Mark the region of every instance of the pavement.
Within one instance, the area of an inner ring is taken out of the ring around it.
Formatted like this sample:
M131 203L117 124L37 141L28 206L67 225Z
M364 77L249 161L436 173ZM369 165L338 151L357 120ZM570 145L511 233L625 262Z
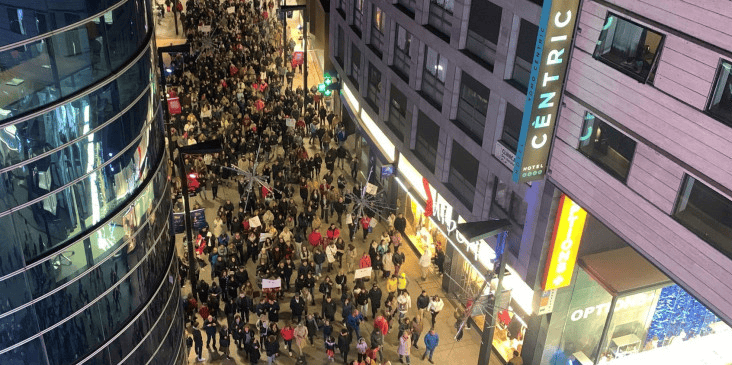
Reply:
M434 364L448 364L457 365L477 364L481 340L480 336L475 330L466 330L461 341L456 341L453 315L455 308L445 295L441 288L442 277L431 271L426 280L421 280L417 257L414 251L408 248L401 251L407 256L401 271L407 273L410 280L407 288L413 302L408 317L417 316L416 299L423 289L430 295L440 295L445 301L445 306L435 325L436 332L441 338L433 357ZM191 206L197 204L204 208L207 222L213 222L217 209L228 200L235 202L240 200L235 184L231 181L220 186L218 199L207 199L199 195L190 199ZM167 13L164 19L156 19L159 23L156 29L157 45L164 46L186 42L180 27L178 36L175 33L172 13ZM248 363L242 353L237 352L232 340L231 353L232 359L226 359L218 352L203 348L204 363L231 364L243 364ZM325 354L322 335L315 340L314 346L307 346L303 352L308 365L329 363ZM396 363L400 360L396 352L398 345L397 330L392 330L385 336L384 359ZM352 243L356 246L359 253L367 250L367 242L379 237L386 228L381 222L364 242L360 230ZM308 86L322 82L322 68L315 57L309 57L309 69ZM419 349L412 348L411 364L428 364L427 359L421 360L424 349L423 336L429 330L426 325L419 341ZM289 303L292 294L287 294L281 302L280 327L290 318ZM284 365L295 364L297 358L289 356L281 343L281 351L275 363ZM299 37L297 26L298 18L288 19L288 28L291 37ZM373 330L373 317L361 326L365 338ZM179 255L183 255L183 244L184 234L177 234L176 239L176 248ZM211 265L201 268L199 278L209 281ZM336 169L334 176L342 173L349 181L348 190L353 183L349 172ZM316 295L316 307L311 306L308 310L315 313L320 313L320 295ZM295 73L295 88L303 83L303 74ZM194 351L190 349L188 359L190 364L198 363ZM255 278L255 265L250 263L247 269L251 278ZM490 360L490 365L498 365L503 363L493 354ZM190 282L182 287L184 297L191 291ZM378 282L386 298L385 280L379 278ZM346 145L353 147L355 136L349 136ZM306 143L309 153L315 152L317 148ZM356 358L355 344L348 356ZM334 334L342 328L340 324L334 324ZM249 323L254 324L257 316L251 315ZM353 282L353 272L347 274L351 283ZM226 318L221 318L218 323L226 325ZM299 194L295 194L295 200L301 204ZM429 324L429 315L425 315L425 325ZM347 229L342 228L344 238L347 238ZM340 320L340 307L335 318ZM340 358L336 355L336 363L341 363ZM265 355L259 363L266 363ZM279 154L285 152L280 147ZM210 191L206 197L211 198ZM397 324L395 319L392 326Z

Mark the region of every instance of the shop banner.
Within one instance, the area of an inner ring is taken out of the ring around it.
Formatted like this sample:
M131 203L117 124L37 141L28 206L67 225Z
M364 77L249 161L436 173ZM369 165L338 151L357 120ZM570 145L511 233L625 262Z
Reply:
M381 167L381 176L382 178L386 178L392 176L394 173L394 167L392 164L388 164Z
M193 229L198 230L202 228L208 224L205 217L204 209L198 209L190 212ZM185 232L184 212L174 212L173 215L173 223L172 221L174 232L177 234Z
M354 281L355 279L364 278L370 278L371 276L372 270L371 266L366 268L360 269L355 270Z
M571 283L578 250L580 244L587 214L585 210L566 195L562 195L560 199L555 225L545 269L543 284L543 289L546 291L567 286Z
M537 37L532 67L524 110L520 135L513 171L513 181L518 182L526 182L542 179L546 173L547 165L563 90L578 10L579 0L544 0Z
M171 115L181 114L182 110L180 102L179 97L172 97L167 99L168 100L168 104L169 112Z
M269 279L262 279L262 289L271 289L280 288L281 286L281 279L277 279L273 280Z
M552 313L556 297L557 289L553 289L548 291L543 291L540 298L540 302L538 311L538 315L542 315Z

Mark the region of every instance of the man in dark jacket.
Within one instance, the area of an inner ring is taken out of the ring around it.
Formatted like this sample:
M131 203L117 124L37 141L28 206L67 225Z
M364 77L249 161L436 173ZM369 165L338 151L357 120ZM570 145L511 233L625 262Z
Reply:
M372 288L368 293L371 303L371 307L372 317L375 318L379 308L381 304L382 292L376 283L374 283Z
M372 332L370 337L371 345L372 347L377 346L378 346L379 350L378 349L379 357L379 362L382 363L383 361L383 349L382 351L384 340L384 336L382 332L379 328L375 327Z
M217 324L213 316L209 315L204 322L204 329L207 335L207 348L211 349L211 342L213 342L213 350L216 351L216 333L217 329L216 328Z
M420 295L417 299L417 307L419 314L420 319L422 319L425 311L426 311L430 303L430 299L429 295L427 295L426 291L423 290Z
M279 320L279 316L280 306L278 301L271 299L270 298L267 304L267 310L268 318L270 322L278 322Z
M330 297L332 296L327 296L323 302L322 305L322 316L327 319L331 322L335 322L335 314L337 310L336 306L336 302Z
M341 330L338 339L337 346L343 358L344 364L349 364L347 359L348 355L350 349L351 337L347 330L345 328Z
M403 214L404 213L399 213L397 217L395 219L393 224L395 229L402 234L403 237L405 237L406 220Z
M201 332L199 328L199 323L195 322L192 326L192 335L194 342L194 346L197 357L197 361L201 362L207 360L204 358L202 358L202 353L203 341Z
M300 296L299 292L290 300L290 307L292 315L292 318L297 320L296 324L297 323L302 321L302 315L305 310L305 304L304 300Z
M268 359L269 364L273 363L275 359L278 355L279 349L279 341L275 335L271 335L267 337L265 344L265 349Z

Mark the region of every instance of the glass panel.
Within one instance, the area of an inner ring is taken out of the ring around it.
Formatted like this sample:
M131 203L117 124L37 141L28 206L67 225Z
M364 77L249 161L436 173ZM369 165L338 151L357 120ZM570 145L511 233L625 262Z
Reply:
M146 32L129 31L130 27L137 30L146 21L144 0L131 0L120 7L100 18L91 20L83 25L37 41L0 52L0 119L21 115L26 112L72 94L110 74L115 69L129 60L148 38Z
M687 175L680 193L674 215L679 222L728 257L732 259L732 201L694 178Z
M716 84L714 90L708 110L712 115L729 125L732 125L732 79L731 75L732 71L732 63L724 60L719 67L717 74Z
M583 154L588 157L606 171L624 182L627 178L636 145L635 141L620 132L608 124L598 119L592 114L588 112L585 116L585 119L578 149Z
M41 365L47 365L46 353L44 350L44 346L41 338L37 338L21 346L2 354L3 364L14 365L36 364Z
M508 147L512 149L512 151L516 152L521 129L523 113L522 111L512 105L507 103L501 140Z
M0 281L0 315L17 307L28 302L32 299L31 294L26 279L26 272L21 272L21 273Z
M27 307L20 310L0 318L0 344L0 348L5 349L38 333L39 329L36 317L36 314L33 307Z
M593 56L603 61L607 64L626 73L643 82L647 79L653 65L663 38L661 34L619 17L609 14L596 46Z
M60 106L44 114L26 121L7 126L0 130L0 168L4 168L34 157L81 137L108 121L114 116L131 104L150 84L150 70L152 66L151 57L143 56L137 63L116 80L87 95L76 100ZM156 98L154 90L150 90L148 95L142 98ZM149 112L145 120L150 120L153 116ZM0 121L4 117L0 113Z

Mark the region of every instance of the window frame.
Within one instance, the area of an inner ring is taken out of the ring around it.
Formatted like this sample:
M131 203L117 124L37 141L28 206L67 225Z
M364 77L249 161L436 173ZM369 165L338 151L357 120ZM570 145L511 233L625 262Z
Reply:
M438 36L440 36L447 41L451 38L451 33L453 21L454 0L442 0L445 4L449 2L452 3L453 9L449 10L437 2L441 0L431 0L429 4L428 22L428 26L436 31Z
M400 141L404 141L405 136L409 135L408 127L411 127L410 118L407 116L410 114L408 106L408 100L401 90L393 84L391 84L389 103L389 111L385 123L390 130L398 137ZM393 95L395 90L399 92L404 98L404 115L396 108L395 103L397 100Z
M361 63L362 55L361 50L357 47L355 43L352 42L351 47L351 55L349 71L350 71L348 75L349 79L354 83L356 90L359 90L360 86L360 79L362 70ZM354 50L358 53L358 64L355 68L356 68L356 75L354 75Z
M360 38L363 27L363 15L364 17L363 10L364 0L353 0L353 17L351 26ZM357 6L358 3L361 6Z
M434 173L437 165L436 160L438 153L439 136L441 131L440 126L426 115L424 112L420 111L417 119L417 132L415 138L415 148L411 150L417 158L430 172ZM420 138L421 135L420 130L428 130L419 125L422 119L426 122L429 122L437 128L437 139L436 143L432 144L424 138ZM427 156L423 153L417 152L423 150L428 151L431 156ZM426 161L427 157L431 157L432 161ZM422 115L424 118L420 118ZM434 151L434 154L431 152Z
M488 89L489 93L487 99L477 91L471 88L469 84L465 82L466 74L463 72L461 79L457 107L457 113L455 118L452 122L458 126L467 136L474 140L477 144L482 146L483 140L483 135L485 132L485 120L487 116L488 106L490 99L490 89ZM481 115L481 111L477 109L475 105L464 95L466 90L473 94L475 98L485 99L485 112L482 113L482 119L477 117ZM480 134L476 133L477 131L472 130L471 125L476 126L480 125ZM465 121L460 115L467 115L471 120Z
M519 111L519 113L522 113L521 109L520 109L508 102L507 101L506 106L504 113L503 124L501 133L501 137L498 141L501 143L507 148L513 152L514 154L517 153L517 149L520 138L520 132L522 121L522 119L519 119L519 129L515 139L516 139L516 147L514 148L513 144L508 142L505 137L508 134L509 137L513 137L510 134L506 133L506 127L507 123L506 123L508 115L509 108L513 108Z
M577 151L591 161L597 166L607 173L620 181L624 184L626 184L632 168L638 142L629 136L613 124L608 122L589 111L586 111L583 119ZM600 123L612 129L617 133L625 137L628 140L621 142L624 143L633 142L633 150L632 155L628 161L628 168L625 176L623 176L598 158L590 154L583 150L582 141L583 135L588 134L588 140L590 135L596 132L594 130L587 134L587 123L591 120L595 120L594 126L598 126ZM592 118L588 118L588 116L592 116Z
M376 4L372 4L371 28L370 37L370 41L369 43L372 49L381 57L383 53L384 41L385 36L384 33L384 12Z
M416 0L397 0L395 4L395 8L396 7L406 14L412 18L414 18L417 6L415 5L417 4Z
M592 54L593 58L610 67L630 77L643 84L652 83L661 54L665 44L666 34L649 27L642 25L635 21L618 15L612 12L608 11L606 15L604 25ZM609 27L607 26L609 17L614 17L619 20L626 22L648 32L656 33L660 38L652 61L649 66L648 72L644 77L643 75L632 71L620 63L603 56L608 53L599 54L602 42L606 37L610 27L616 28L617 22L613 22Z
M336 50L334 58L339 63L341 67L344 67L345 61L345 35L342 27L338 24L336 31L337 32L336 37Z
M476 171L476 178L474 183L471 183L465 175L455 167L459 165L453 163L454 161L456 148L461 148L471 157L476 161L476 165L479 170L480 160L471 154L454 139L450 159L450 166L448 170L448 177L446 185L452 188L451 190L461 203L472 211L474 206L475 194L477 190L478 174ZM461 186L471 190L472 186L472 197L468 197L463 195L460 188ZM454 179L458 181L453 181Z
M420 92L425 96L435 103L435 107L439 110L441 110L444 98L445 82L447 70L449 64L449 60L438 52L427 45L425 45L425 58L423 64L422 81L420 87ZM429 51L433 51L436 55L434 74L428 67ZM445 62L443 68L443 75L444 79L441 80L439 76L441 63L444 59ZM425 89L426 86L433 91Z
M714 119L728 126L732 127L732 109L731 112L730 119L726 120L716 112L712 111L712 104L713 100L716 96L721 82L720 78L723 68L728 68L724 66L729 64L729 69L727 83L732 85L732 62L723 58L720 58L710 92L704 110L705 113ZM730 90L730 102L732 102L732 90Z
M720 253L728 258L732 259L732 242L729 243L730 247L728 248L721 248L719 242L714 242L712 238L705 236L703 230L700 230L692 226L691 224L687 225L685 221L681 218L677 216L680 207L684 201L683 197L685 189L688 184L688 179L693 179L695 183L699 183L706 189L730 202L732 206L732 199L724 195L708 185L702 180L697 178L689 173L685 173L680 185L674 205L671 216L675 221L705 242ZM693 189L693 185L689 189ZM690 191L688 195L692 195Z
M528 20L521 18L518 35L517 43L517 47L514 53L514 58L510 79L506 80L513 86L521 91L525 94L528 93L528 86L530 82L531 74L531 68L534 60L526 60L519 56L519 47L518 45L521 41L521 32L524 24L528 24L536 26L538 35L538 26ZM516 68L519 67L528 74L527 77L527 82L525 86L516 76Z
M396 28L394 44L394 58L392 62L392 66L398 75L403 78L407 83L409 80L409 74L411 70L411 57L409 53L410 51L412 40L412 34L398 23L396 23L397 27ZM403 30L405 37L405 49L399 46L399 34L400 30Z
M379 112L380 98L382 90L382 83L383 75L381 72L373 63L369 62L369 65L367 81L367 87L366 100L368 104L372 107L377 115ZM375 71L379 76L378 84L374 85L372 82L372 77Z

